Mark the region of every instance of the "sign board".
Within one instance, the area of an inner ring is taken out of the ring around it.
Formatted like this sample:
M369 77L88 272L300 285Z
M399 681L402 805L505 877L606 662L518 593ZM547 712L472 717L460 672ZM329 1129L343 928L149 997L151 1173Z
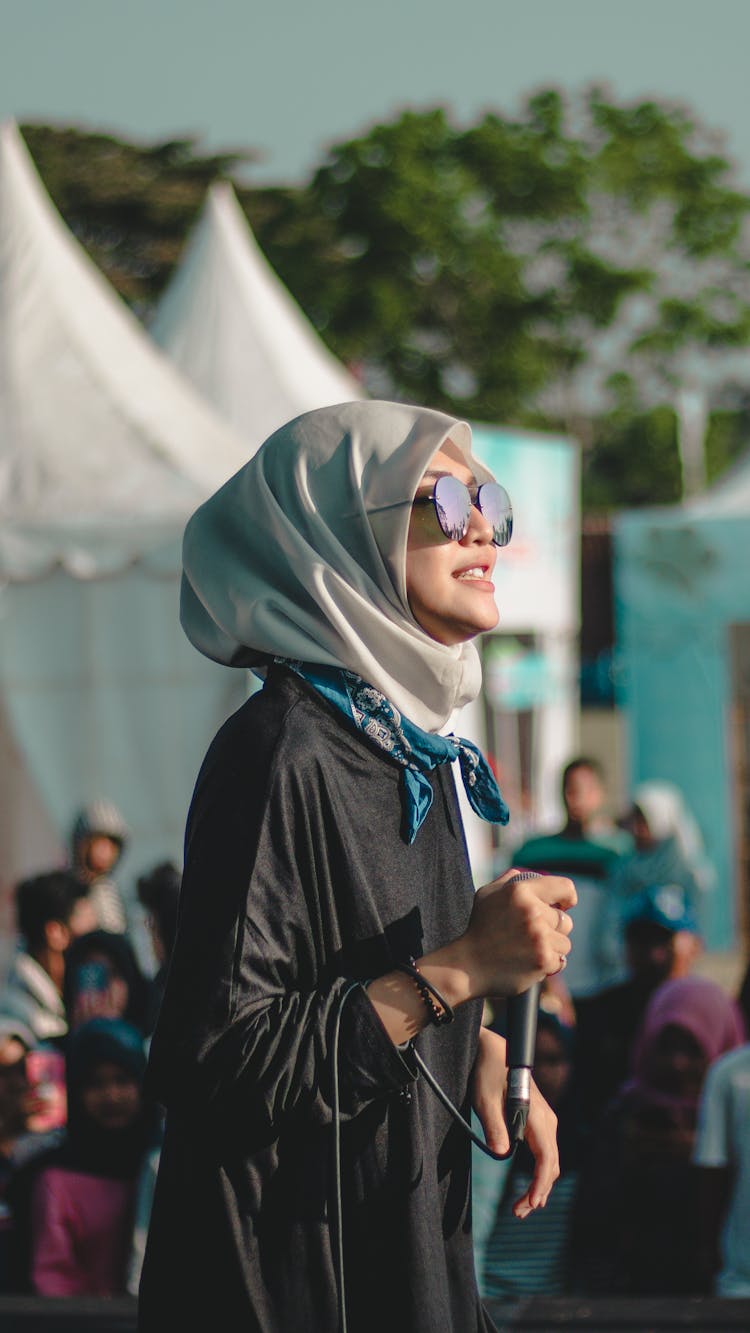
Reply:
M482 425L472 425L474 454L488 467L510 495L514 513L514 534L509 546L499 551L495 574L496 597L500 614L499 632L552 632L576 629L579 622L579 560L580 538L579 496L579 447L566 438L540 435Z

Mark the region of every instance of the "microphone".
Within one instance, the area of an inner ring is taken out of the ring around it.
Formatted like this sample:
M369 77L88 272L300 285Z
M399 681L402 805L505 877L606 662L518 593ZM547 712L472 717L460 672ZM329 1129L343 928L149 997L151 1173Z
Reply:
M512 1148L524 1140L530 1105L531 1072L533 1068L541 982L536 982L526 991L507 1000L507 1038L506 1059L508 1074L505 1107L505 1116Z
M511 1151L524 1140L530 1105L531 1072L533 1068L541 982L533 984L528 990L507 1000L507 1031L506 1062L508 1069L505 1109L505 1118L511 1141ZM506 886L522 880L541 878L539 871L521 870L506 882Z

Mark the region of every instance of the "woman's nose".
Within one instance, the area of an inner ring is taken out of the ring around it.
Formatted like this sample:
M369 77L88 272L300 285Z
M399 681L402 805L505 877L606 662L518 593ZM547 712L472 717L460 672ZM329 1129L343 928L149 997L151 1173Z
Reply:
M469 543L490 544L493 539L493 527L481 512L476 504L472 504L467 531L462 539L462 543Z

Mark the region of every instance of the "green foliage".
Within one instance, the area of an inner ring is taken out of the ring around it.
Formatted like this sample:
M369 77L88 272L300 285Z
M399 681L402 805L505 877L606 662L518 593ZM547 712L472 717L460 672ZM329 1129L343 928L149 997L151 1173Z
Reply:
M750 437L750 399L742 407L731 410L714 411L709 421L706 442L706 469L709 483L715 480L747 450Z
M680 482L673 403L680 387L701 391L714 410L708 442L709 473L734 454L743 436L745 414L727 396L729 354L750 342L750 269L745 230L750 199L734 187L729 164L687 110L656 101L619 105L597 88L572 101L552 88L531 95L514 118L489 113L474 125L459 128L441 108L407 112L332 148L302 188L257 189L235 184L242 204L268 258L335 354L362 370L367 386L376 394L423 402L472 419L567 430L584 445L584 499L590 507L670 501L678 497ZM210 183L253 160L248 151L203 155L193 138L142 146L75 131L28 125L23 132L47 186L63 215L126 300L145 314L163 286Z
M677 444L676 416L669 407L657 407L646 413L618 410L598 422L596 446L584 456L583 477L583 505L586 510L676 503L680 499L681 475Z
M227 152L208 156L200 153L195 139L188 138L145 145L123 142L110 136L42 125L24 125L21 132L48 191L72 231L123 297L139 311L147 311L162 288L179 256L187 229L194 220L212 181L233 171L253 157L248 152Z

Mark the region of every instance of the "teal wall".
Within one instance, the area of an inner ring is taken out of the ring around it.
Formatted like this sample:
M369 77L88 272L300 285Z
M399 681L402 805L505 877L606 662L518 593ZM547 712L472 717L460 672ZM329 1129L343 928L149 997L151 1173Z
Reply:
M705 898L702 923L708 946L723 950L734 944L736 920L735 837L730 746L731 668L729 652L729 625L750 620L750 517L690 519L685 512L649 511L619 516L615 532L615 590L616 596L618 697L627 714L631 781L666 779L678 785L701 828L708 855L717 873L716 886Z

